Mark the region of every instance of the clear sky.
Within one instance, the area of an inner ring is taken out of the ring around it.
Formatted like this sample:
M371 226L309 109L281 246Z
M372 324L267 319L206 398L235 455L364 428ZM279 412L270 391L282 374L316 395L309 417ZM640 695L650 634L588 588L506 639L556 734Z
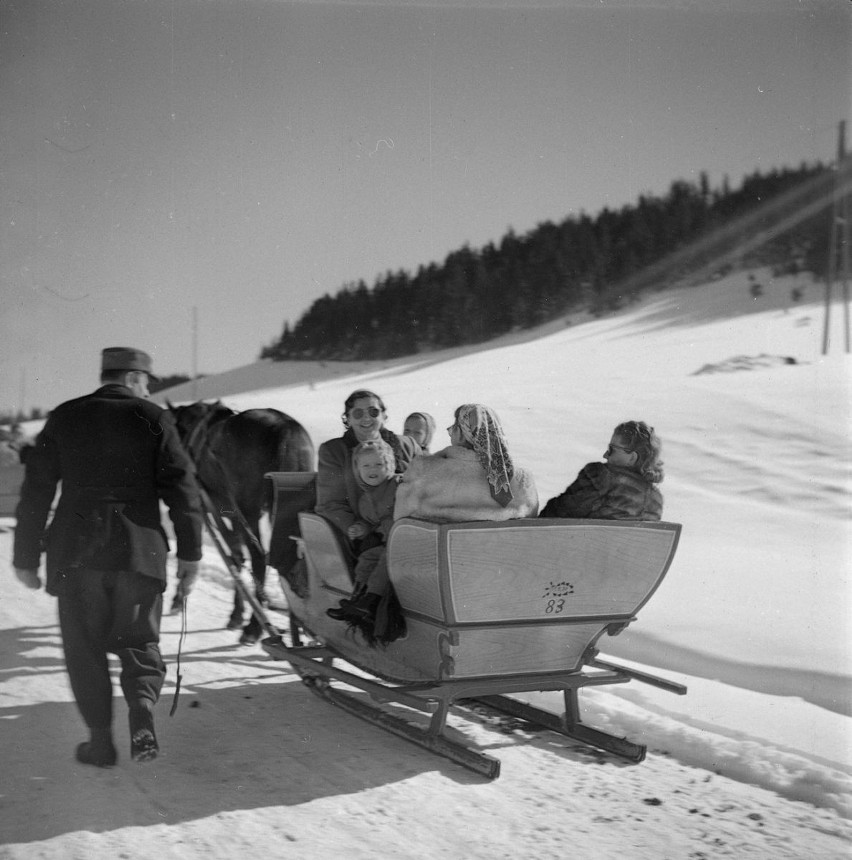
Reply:
M734 186L749 172L835 158L838 121L852 117L852 5L844 0L696 0L680 2L328 2L257 0L0 0L0 409L51 407L96 386L100 349L129 344L151 351L162 374L192 372L194 307L198 309L197 370L209 374L250 362L318 297L362 278L369 286L381 273L440 261L465 242L475 247L571 214L633 203L641 192L664 193L674 179L694 179L704 170L716 186L726 174Z

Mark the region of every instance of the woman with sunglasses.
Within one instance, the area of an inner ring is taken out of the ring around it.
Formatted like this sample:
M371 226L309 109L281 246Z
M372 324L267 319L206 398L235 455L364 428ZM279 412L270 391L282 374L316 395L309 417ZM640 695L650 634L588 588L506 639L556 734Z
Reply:
M439 522L500 521L536 516L538 509L538 497L533 477L529 471L516 466L510 456L500 422L494 410L480 404L464 404L456 409L453 423L448 429L451 445L435 454L419 457L402 477L397 493L394 515L395 519L407 516Z
M368 548L370 539L365 540L372 528L359 519L358 511L361 490L352 467L352 452L361 442L383 440L389 444L394 453L396 473L404 472L413 458L422 453L419 445L410 437L396 435L385 428L387 413L382 399L372 391L360 389L351 393L345 402L342 420L345 430L342 436L322 443L318 451L317 497L315 511L330 521L348 538L350 547L355 555Z
M604 455L605 463L594 462L586 465L572 484L560 495L550 500L541 512L540 517L660 521L662 514L663 498L657 486L664 478L660 440L653 428L641 421L627 421L616 427Z

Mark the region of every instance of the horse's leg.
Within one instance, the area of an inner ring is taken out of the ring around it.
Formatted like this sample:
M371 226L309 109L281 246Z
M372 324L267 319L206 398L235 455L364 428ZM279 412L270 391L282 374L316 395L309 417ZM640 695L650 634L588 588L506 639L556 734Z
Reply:
M257 546L250 536L246 540L252 566L252 575L254 582L256 599L261 606L266 607L268 603L265 587L267 565L265 552L262 548ZM244 644L252 644L260 640L264 628L259 620L253 612L248 622L244 629L239 641ZM255 536L259 539L259 514L256 519L247 520Z
M301 630L299 620L291 611L289 614L289 626L291 638L291 643L293 647L298 647L302 645Z
M234 601L232 611L228 621L226 625L226 629L233 630L238 630L242 628L245 611L245 601L239 589L235 585L234 590ZM244 559L243 548L239 538L233 531L226 536L232 558L239 569L241 569Z
M233 630L238 630L242 628L245 605L243 598L239 590L235 586L234 593L234 603L230 617L226 625L226 629Z
M252 546L250 554L252 559L252 574L255 586L255 593L258 601L265 609L269 604L269 599L265 588L267 567L266 553Z

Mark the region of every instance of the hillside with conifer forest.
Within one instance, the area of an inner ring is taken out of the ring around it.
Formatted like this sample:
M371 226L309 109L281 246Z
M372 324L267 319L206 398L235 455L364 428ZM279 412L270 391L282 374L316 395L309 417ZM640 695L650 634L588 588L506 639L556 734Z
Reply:
M344 285L335 296L323 295L292 327L287 322L279 339L262 350L260 357L277 360L352 360L383 359L487 341L509 332L531 328L570 313L587 312L597 317L630 304L647 291L663 289L686 276L699 282L742 266L770 266L778 273L809 270L818 278L826 275L832 203L838 185L850 183L848 159L839 178L836 167L817 164L748 175L736 191L725 180L720 188L712 188L704 172L697 183L676 180L663 197L640 195L638 202L615 211L605 208L594 217L584 214L569 216L560 223L544 222L520 237L510 230L497 245L490 243L477 250L466 245L448 255L442 264L422 265L414 274L401 270L380 276L370 288L362 281Z

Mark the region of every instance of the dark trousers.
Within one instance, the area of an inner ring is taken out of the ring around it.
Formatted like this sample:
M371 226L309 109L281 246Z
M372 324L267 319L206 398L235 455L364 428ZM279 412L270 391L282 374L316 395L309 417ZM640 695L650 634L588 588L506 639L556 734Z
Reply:
M82 716L88 728L106 728L112 724L112 685L108 664L108 652L116 653L121 663L120 683L128 706L144 699L156 704L164 681L166 669L159 648L159 640L164 582L132 572L77 569L66 579L58 601L60 626L67 669L73 693Z
M371 547L363 551L358 558L355 570L355 587L364 586L369 593L384 594L390 581L387 562L387 548L385 544Z

